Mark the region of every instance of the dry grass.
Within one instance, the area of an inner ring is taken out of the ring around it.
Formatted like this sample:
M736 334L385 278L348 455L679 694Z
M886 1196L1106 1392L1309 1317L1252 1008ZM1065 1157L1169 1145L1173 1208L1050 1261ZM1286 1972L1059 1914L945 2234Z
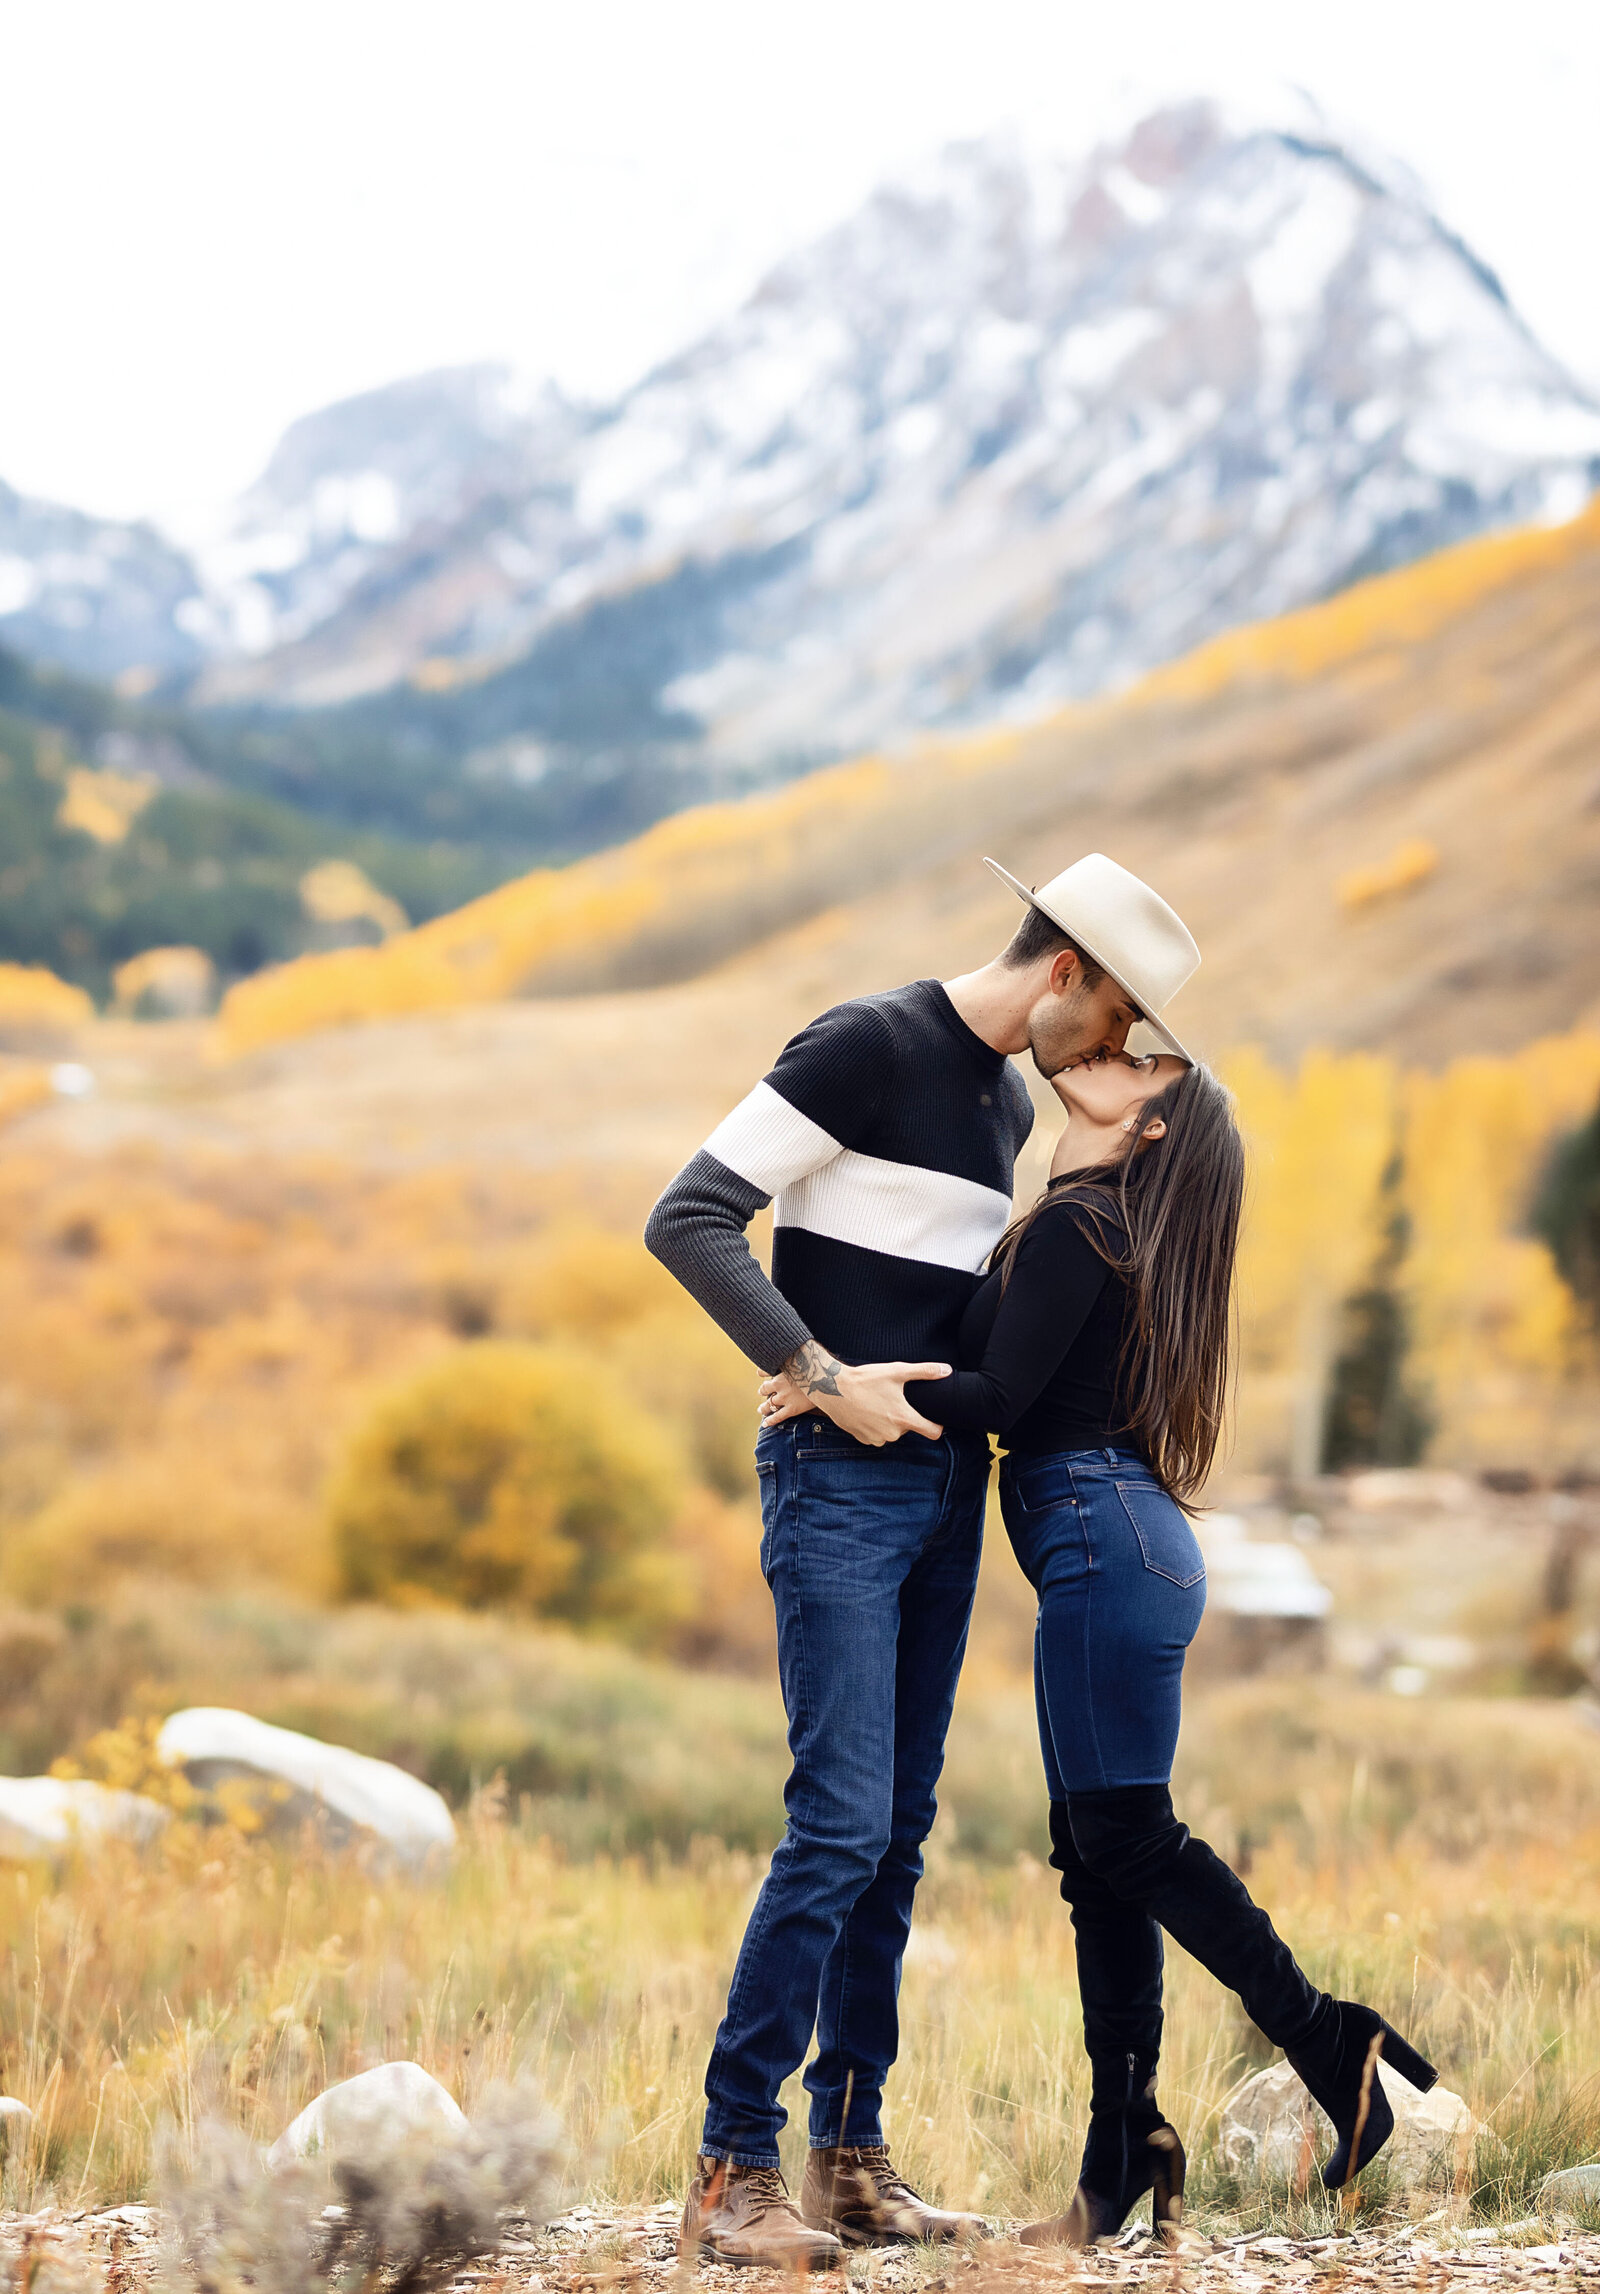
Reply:
M32 2147L6 2170L9 2201L108 2202L142 2193L160 2125L191 2133L208 2113L268 2141L321 2085L386 2057L415 2057L470 2106L493 2080L531 2072L566 2119L585 2188L635 2200L678 2193L694 2150L702 2070L734 1950L764 1858L702 1842L685 1858L571 1860L513 1820L493 1790L473 1803L455 1870L436 1882L401 1881L347 1858L178 1823L151 1856L112 1851L60 1875L18 1868L0 1877L0 2006L4 2085L36 2110ZM1256 1840L1271 1807L1283 1815L1273 1844L1252 1850L1251 1881L1322 1982L1375 2001L1405 2025L1505 2142L1480 2154L1479 2209L1516 2216L1546 2168L1591 2154L1600 2135L1600 1979L1592 1945L1600 1867L1600 1758L1559 1708L1399 1705L1274 1683L1222 1694L1197 1710L1186 1805L1226 1842L1218 1783L1236 1782ZM1062 2200L1071 2183L1086 2103L1068 1927L1049 1874L1026 1852L983 1867L935 1836L905 1983L903 2060L891 2086L890 2133L909 2170L934 2190L1013 2216ZM1163 2093L1189 2144L1202 2220L1320 2219L1321 2200L1233 2188L1209 2153L1217 2109L1233 2083L1267 2056L1235 2004L1174 1950ZM1021 1706L996 1710L992 1727L1021 1730Z

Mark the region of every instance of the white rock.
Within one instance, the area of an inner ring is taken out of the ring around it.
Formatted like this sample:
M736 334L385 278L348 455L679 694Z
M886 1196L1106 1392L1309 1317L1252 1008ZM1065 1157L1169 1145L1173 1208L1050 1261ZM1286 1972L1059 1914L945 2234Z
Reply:
M1218 2144L1225 2165L1242 2179L1294 2179L1299 2173L1309 2129L1311 2159L1319 2167L1334 2145L1334 2129L1285 2060L1247 2080L1223 2108ZM1395 2116L1395 2131L1379 2157L1408 2188L1451 2181L1480 2128L1462 2097L1441 2086L1423 2095L1380 2060L1378 2074Z
M467 2126L466 2118L446 2089L414 2061L384 2063L325 2090L295 2118L268 2152L268 2166L277 2168L312 2152L335 2156L353 2147L395 2146L418 2138L458 2133Z
M31 2109L19 2099L0 2094L0 2157L10 2150L19 2147L26 2142L33 2115Z
M0 1857L21 1860L58 1856L74 1847L107 1838L121 1838L143 1845L159 1834L170 1820L170 1810L146 1797L87 1780L46 1777L0 1778Z
M1535 2202L1539 2215L1546 2217L1575 2213L1600 2206L1600 2164L1590 2163L1550 2173L1540 2185Z
M339 1829L374 1834L407 1860L420 1861L453 1850L456 1830L448 1808L437 1791L393 1764L262 1722L243 1712L222 1708L189 1708L169 1717L156 1740L160 1759L184 1769L193 1782L206 1787L238 1778L285 1787L280 1813L289 1823L331 1813Z

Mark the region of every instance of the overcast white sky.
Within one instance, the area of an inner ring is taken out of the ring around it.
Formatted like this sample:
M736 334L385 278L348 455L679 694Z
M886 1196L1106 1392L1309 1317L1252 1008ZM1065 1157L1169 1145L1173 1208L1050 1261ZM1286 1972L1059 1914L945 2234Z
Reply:
M330 0L0 0L0 216L0 477L25 491L188 527L255 475L282 426L298 412L404 373L485 356L505 357L586 393L614 390L745 292L774 255L848 211L885 173L954 137L1012 121L1032 140L1080 150L1145 99L1201 90L1271 105L1296 86L1409 161L1450 221L1495 265L1535 330L1589 382L1600 387L1600 6L1589 0L980 0Z

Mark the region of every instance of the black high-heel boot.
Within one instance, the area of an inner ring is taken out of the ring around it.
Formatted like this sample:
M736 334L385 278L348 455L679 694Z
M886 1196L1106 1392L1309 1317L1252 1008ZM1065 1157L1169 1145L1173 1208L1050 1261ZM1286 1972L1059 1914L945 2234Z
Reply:
M1152 2194L1152 2230L1159 2236L1173 2241L1180 2226L1186 2165L1182 2142L1155 2102L1153 2076L1138 2085L1142 2065L1132 2054L1126 2058L1129 2101L1118 2107L1092 2108L1077 2188L1065 2215L1028 2225L1019 2234L1022 2244L1085 2247L1117 2233L1146 2191Z
M1438 2072L1372 2008L1353 2001L1329 2000L1330 2012L1309 2039L1285 2051L1290 2064L1335 2127L1339 2141L1321 2172L1325 2187L1336 2190L1359 2173L1388 2139L1394 2128L1393 2111L1376 2072L1379 2057L1421 2092L1433 2088Z
M1376 2075L1376 2053L1424 2092L1436 2082L1438 2073L1371 2008L1334 1999L1311 1984L1267 1916L1229 1867L1176 1820L1166 1786L1137 1786L1069 1796L1073 1834L1085 1863L1124 1900L1150 1915L1229 1989L1235 1991L1256 2026L1279 2047L1334 2125L1338 2141L1322 2172L1325 2186L1338 2189L1368 2164L1393 2130L1393 2114Z

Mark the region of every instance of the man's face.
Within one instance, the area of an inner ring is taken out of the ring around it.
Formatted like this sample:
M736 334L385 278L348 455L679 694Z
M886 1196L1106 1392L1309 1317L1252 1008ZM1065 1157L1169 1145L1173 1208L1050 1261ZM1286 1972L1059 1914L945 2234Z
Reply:
M1068 952L1054 960L1046 990L1029 1013L1029 1045L1036 1068L1048 1080L1076 1062L1123 1050L1130 1029L1141 1016L1129 996L1107 974L1094 989L1086 987L1078 960Z

